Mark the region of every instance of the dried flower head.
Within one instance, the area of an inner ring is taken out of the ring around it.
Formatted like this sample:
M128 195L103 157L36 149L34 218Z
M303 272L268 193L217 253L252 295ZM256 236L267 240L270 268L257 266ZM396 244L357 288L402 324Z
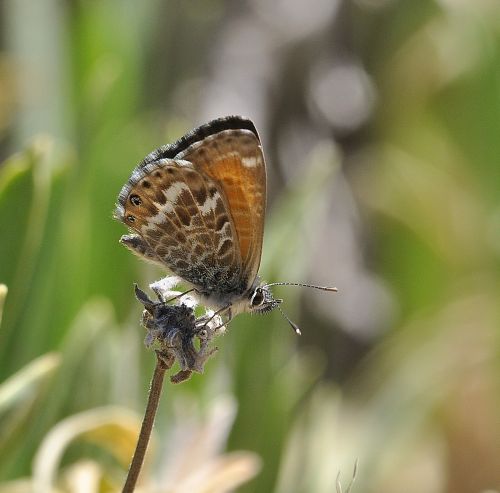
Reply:
M179 383L190 378L193 371L203 374L205 362L217 351L217 347L210 347L211 340L225 331L225 326L220 316L209 310L203 315L196 318L194 310L196 303L195 299L186 294L171 290L177 282L177 278L168 277L149 286L157 294L158 301L151 300L145 292L135 285L135 296L143 304L145 309L142 315L142 324L147 330L145 345L149 348L153 348L167 370L177 361L180 367L180 371L171 377L172 383Z

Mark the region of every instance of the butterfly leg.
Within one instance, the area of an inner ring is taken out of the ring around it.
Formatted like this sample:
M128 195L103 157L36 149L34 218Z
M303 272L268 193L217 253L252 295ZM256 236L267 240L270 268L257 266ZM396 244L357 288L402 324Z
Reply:
M195 291L195 288L192 288L179 294L165 301L165 303L169 303L177 299L182 297L187 294L193 291Z
M231 304L229 304L225 306L214 312L209 318L201 317L199 320L199 324L196 324L200 327L199 331L200 331L207 327L210 322L217 316L222 316L225 312L229 310L230 312ZM227 322L222 325L225 325L230 321ZM229 321L232 318L230 317Z
M120 243L121 243L135 254L140 257L151 262L153 262L163 266L162 262L158 257L156 253L145 241L140 235L131 234L129 235L123 235L120 239Z

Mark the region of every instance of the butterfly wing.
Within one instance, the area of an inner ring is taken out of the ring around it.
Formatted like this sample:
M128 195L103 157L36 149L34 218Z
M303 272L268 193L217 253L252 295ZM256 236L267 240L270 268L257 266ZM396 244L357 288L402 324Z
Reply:
M237 238L223 194L217 183L188 162L169 159L161 159L137 167L119 195L115 216L132 230L139 234L147 246L148 255L143 257L155 261L154 256L174 273L190 283L202 293L242 293L246 287L242 279L241 258L236 243Z
M243 277L247 280L247 289L252 286L257 276L261 258L266 201L266 175L265 162L261 144L256 129L251 121L240 117L229 117L216 120L187 135L185 144L176 149L175 159L184 159L193 163L194 167L210 178L219 185L232 218L240 253Z

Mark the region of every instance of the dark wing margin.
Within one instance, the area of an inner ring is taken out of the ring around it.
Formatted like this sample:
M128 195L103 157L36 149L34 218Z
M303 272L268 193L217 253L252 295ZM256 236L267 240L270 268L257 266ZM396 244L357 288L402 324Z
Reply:
M244 129L252 132L260 143L260 138L253 122L248 118L241 116L225 116L211 121L194 129L173 143L162 146L148 154L138 166L142 167L152 162L167 158L172 160L179 154L183 152L189 147L198 142L210 136L225 130L240 130Z

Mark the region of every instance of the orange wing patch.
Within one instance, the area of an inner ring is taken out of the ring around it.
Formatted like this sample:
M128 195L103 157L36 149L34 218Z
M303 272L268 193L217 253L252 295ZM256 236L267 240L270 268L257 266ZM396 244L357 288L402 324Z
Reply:
M266 175L264 158L260 142L252 131L241 129L222 131L206 138L202 142L194 144L176 157L190 161L198 169L211 178L221 187L227 201L237 235L240 250L243 269L247 277L249 285L254 281L259 269L262 247L266 199Z

